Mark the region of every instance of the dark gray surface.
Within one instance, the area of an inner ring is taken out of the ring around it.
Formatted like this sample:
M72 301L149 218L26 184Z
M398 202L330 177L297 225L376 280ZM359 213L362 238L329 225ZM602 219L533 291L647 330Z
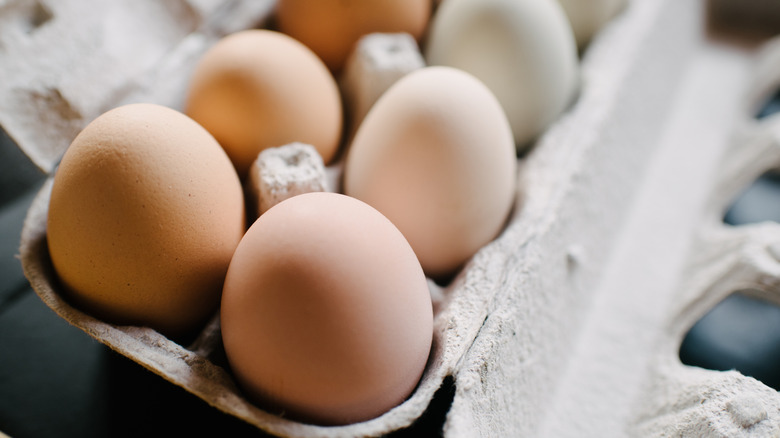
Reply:
M11 140L0 126L0 206L3 206L9 202L15 197L23 193L43 178L44 174L31 162Z
M771 221L780 223L780 174L767 173L760 177L736 199L727 212L724 218L726 224L738 226L739 225L751 224L768 221Z
M28 291L0 310L0 386L0 430L15 438L36 437L183 436L264 436L256 429L232 417L222 414L202 401L110 350L55 315L32 291Z
M681 361L685 364L713 370L728 370L735 369L745 375L753 377L776 390L780 390L780 322L780 307L766 301L735 293L726 298L692 327L682 343L680 350Z

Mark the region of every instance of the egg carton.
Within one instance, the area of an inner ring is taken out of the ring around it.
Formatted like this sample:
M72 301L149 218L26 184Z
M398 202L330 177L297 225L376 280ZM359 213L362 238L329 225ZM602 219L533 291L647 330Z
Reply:
M73 0L0 0L0 125L37 167L48 173L52 171L74 137L95 117L125 101L157 102L180 107L192 66L209 46L226 34L263 23L269 16L274 4L273 0L179 0L159 2L148 0L123 0L96 3Z
M778 228L766 224L737 230L721 226L718 215L732 197L764 168L779 155L777 121L749 122L749 109L777 83L777 45L768 45L758 54L748 47L725 46L708 36L705 0L631 0L625 10L602 30L583 55L579 98L520 160L515 210L501 235L477 253L450 284L442 287L430 282L435 312L434 343L426 370L416 390L405 402L375 419L353 425L326 427L298 423L263 411L244 399L225 366L216 316L191 345L182 346L145 327L111 325L78 311L61 298L46 246L45 225L51 181L47 182L31 206L22 235L21 256L25 273L41 299L64 319L126 356L219 409L274 435L304 437L381 436L440 413L444 436L727 436L776 434L780 423L780 398L775 391L734 372L713 372L682 366L676 356L681 336L698 318L735 287L754 287L769 296L779 274L770 248ZM127 1L93 5L87 15L78 1L0 1L0 65L11 67L0 70L0 124L38 166L51 173L64 149L86 123L111 106L145 100L181 109L187 80L197 59L221 34L263 23L272 11L273 2L181 0L177 2ZM121 14L148 31L148 40L126 44L127 29L112 25L111 15ZM389 70L368 65L343 88L359 91L368 74L385 75ZM324 169L331 184L338 184L339 163Z
M665 314L659 322L643 390L646 397L638 405L635 429L638 435L731 436L780 436L780 396L777 391L736 371L720 372L682 365L677 357L677 351L686 332L712 308L732 293L739 292L780 304L780 226L773 222L734 227L725 225L721 220L735 198L763 173L776 170L780 162L780 115L776 114L760 120L753 119L761 105L780 85L780 37L776 37L754 55L750 76L738 88L741 99L733 101L733 110L724 112L732 119L730 134L715 145L715 156L720 148L721 159L712 166L708 184L697 201L700 205L694 228L689 230L690 246L677 287L671 289ZM744 76L745 72L732 71L731 76Z
M732 227L723 224L724 213L737 196L763 172L777 168L780 150L780 118L773 116L757 122L753 116L780 84L780 38L760 45L708 30L701 24L702 33L690 57L657 150L622 233L584 329L551 409L539 436L660 436L749 437L780 436L780 397L774 389L735 371L721 372L683 365L678 356L681 343L689 328L729 294L743 290L778 304L777 224L766 223L753 226Z

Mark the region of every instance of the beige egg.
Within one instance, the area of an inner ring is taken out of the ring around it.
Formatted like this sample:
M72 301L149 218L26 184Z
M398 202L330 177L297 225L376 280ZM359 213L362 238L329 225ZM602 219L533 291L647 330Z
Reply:
M412 35L417 41L421 39L427 27L432 7L431 0L319 0L315 1L303 0L280 0L277 5L277 20L281 31L301 41L317 53L334 72L340 72L347 58L362 35L373 33L406 33Z
M511 129L501 106L485 85L471 75L451 67L428 67L409 74L394 84L375 104L358 130L348 154L344 172L345 193L362 200L376 208L393 222L405 236L417 255L427 275L435 278L448 277L501 231L513 204L515 191L516 159Z
M230 157L242 180L262 149L298 142L314 145L326 164L336 156L341 137L343 119L341 98L335 80L324 64L310 49L287 35L268 30L246 30L225 37L206 52L195 68L188 91L185 113L206 128L219 142Z
M52 262L69 300L88 313L112 323L149 326L169 336L180 336L196 328L216 311L225 275L234 250L245 230L243 196L238 177L227 156L211 135L191 119L173 109L149 104L134 104L113 109L91 122L72 142L55 174L48 213L47 238Z
M432 307L425 277L412 249L394 225L373 208L358 200L340 194L317 192L292 197L271 208L252 225L237 248L226 277L221 310L221 323L224 346L232 371L246 394L265 408L294 419L321 424L348 424L377 417L405 400L416 386L424 370L432 343Z

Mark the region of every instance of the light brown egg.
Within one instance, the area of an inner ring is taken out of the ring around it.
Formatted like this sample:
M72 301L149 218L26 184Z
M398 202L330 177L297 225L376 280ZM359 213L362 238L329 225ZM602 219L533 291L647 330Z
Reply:
M452 274L501 231L513 204L516 178L516 157L511 128L498 101L485 85L469 74L450 67L428 67L409 74L394 84L374 105L359 128L348 153L344 173L345 193L372 205L394 223L408 240L418 257L427 275L437 279L444 279Z
M226 271L233 253L245 229L242 190L237 175L225 153L209 133L183 114L165 107L148 104L133 104L114 109L95 119L72 142L55 174L48 214L48 247L55 270L71 301L90 314L111 323L149 326L169 336L180 336L195 328L216 311Z
M271 410L299 420L322 424L347 424L374 418L404 401L417 385L426 364L432 341L432 307L425 277L413 251L400 232L381 214L361 201L339 194L318 192L296 196L283 201L270 209L253 224L239 244L228 271L222 300L221 323L224 346L233 373L248 396Z
M294 142L310 144L316 148L326 164L333 159L340 143L343 119L341 98L334 78L319 58L303 44L284 34L268 30L246 30L226 36L206 52L197 65L192 77L188 92L185 113L206 128L219 142L230 157L242 180L261 150Z
M406 32L419 41L426 29L432 9L431 0L319 0L315 1L303 0L280 0L277 5L277 16L279 29L304 43L322 58L331 70L338 73L361 36L374 32L391 33Z

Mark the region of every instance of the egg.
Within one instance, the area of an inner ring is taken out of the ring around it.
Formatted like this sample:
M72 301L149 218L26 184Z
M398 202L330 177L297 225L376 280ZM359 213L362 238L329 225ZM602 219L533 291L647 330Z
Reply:
M470 72L486 84L501 102L510 122L518 150L523 151L554 121L558 118L573 100L578 89L579 77L578 55L573 32L564 12L556 0L448 0L441 4L432 21L425 56L429 64L451 66Z
M245 230L243 196L238 177L227 156L211 135L194 121L175 110L153 104L131 104L108 111L86 126L68 148L54 176L47 219L47 243L53 266L69 300L87 313L111 323L149 326L170 337L182 336L196 328L217 311L224 279L233 253Z
M395 224L408 240L428 276L438 279L450 276L483 246L496 237L502 228L513 205L517 164L510 126L500 104L485 85L470 74L450 67L427 67L408 74L393 85L374 105L359 128L347 156L344 171L344 189L346 194L362 200L377 209Z
M296 420L327 425L354 423L376 417L404 401L416 386L424 370L432 343L432 306L426 280L414 253L403 236L390 221L365 203L340 194L317 192L292 197L272 207L253 224L239 244L229 268L222 297L221 324L224 347L232 371L244 393L262 406Z
M558 0L563 8L572 27L578 47L582 49L588 44L597 32L626 6L626 0L591 0L586 2L581 0Z
M188 89L185 113L206 128L221 144L234 164L241 178L245 178L251 165L263 149L299 142L313 145L326 163L330 162L336 154L341 138L343 119L341 98L334 78L319 58L303 44L279 32L255 29L238 32L223 38L206 52L195 67Z
M425 32L430 16L432 7L431 0L319 0L315 1L303 0L280 0L277 5L277 20L279 29L304 43L320 56L333 72L340 72L358 40L364 35L372 33L408 33L419 41Z

